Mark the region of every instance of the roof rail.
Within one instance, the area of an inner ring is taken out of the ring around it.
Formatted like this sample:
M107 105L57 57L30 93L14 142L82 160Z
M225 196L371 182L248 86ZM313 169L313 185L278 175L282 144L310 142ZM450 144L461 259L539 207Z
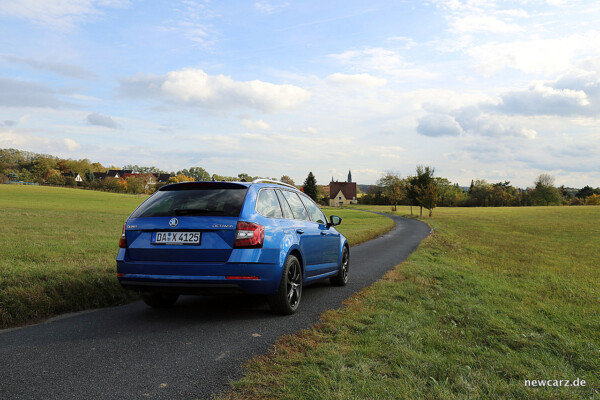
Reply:
M294 186L280 181L270 179L266 179L260 178L252 181L252 184L259 183L273 183L278 184L292 188L297 190L297 187Z

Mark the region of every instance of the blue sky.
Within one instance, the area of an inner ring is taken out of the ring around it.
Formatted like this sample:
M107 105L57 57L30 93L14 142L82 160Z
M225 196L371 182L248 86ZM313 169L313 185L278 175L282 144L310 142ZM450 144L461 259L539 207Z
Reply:
M555 176L557 185L600 187L600 4L596 1L539 0L517 1L483 0L384 1L250 1L246 2L101 0L0 0L0 145L72 158L87 158L108 165L140 164L173 170L196 166L224 175L248 174L275 177L288 174L300 184L310 170L323 185L332 177L343 180L351 168L355 182L374 183L387 170L410 175L417 164L433 165L438 175L467 186L473 177L494 182L508 180L521 187L531 186L536 176L545 171Z

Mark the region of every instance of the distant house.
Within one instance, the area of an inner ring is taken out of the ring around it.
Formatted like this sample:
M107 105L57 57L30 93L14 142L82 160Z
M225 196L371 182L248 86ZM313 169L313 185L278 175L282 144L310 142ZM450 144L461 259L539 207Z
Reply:
M351 182L351 173L349 170L348 178L348 182L334 182L333 178L329 185L329 206L333 207L338 206L353 204L357 204L357 186L355 182Z
M110 170L106 173L105 178L121 178L124 173L124 171L122 170ZM130 170L129 172L131 172Z
M79 173L74 176L76 182L82 182L83 180ZM61 175L64 177L73 177L73 174L71 173L62 173Z
M105 178L106 177L106 173L104 172L93 172L94 179L97 180L101 180Z
M166 183L169 179L171 176L170 174L166 173L162 173L158 174L154 174L155 178L156 176L157 183Z

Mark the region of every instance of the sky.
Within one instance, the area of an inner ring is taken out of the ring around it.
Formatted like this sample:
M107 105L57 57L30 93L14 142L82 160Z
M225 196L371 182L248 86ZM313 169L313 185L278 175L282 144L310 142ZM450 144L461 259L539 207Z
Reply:
M405 176L413 173L417 164L433 166L437 175L466 186L473 178L496 182L507 180L518 187L530 187L540 173L551 173L559 185L600 187L600 24L599 1L557 0L308 1L98 0L0 0L0 148L14 148L118 166L137 164L172 171L197 166L221 175L290 176L300 184L311 170L321 185L332 179L345 180L349 169L357 183L373 184L388 170Z

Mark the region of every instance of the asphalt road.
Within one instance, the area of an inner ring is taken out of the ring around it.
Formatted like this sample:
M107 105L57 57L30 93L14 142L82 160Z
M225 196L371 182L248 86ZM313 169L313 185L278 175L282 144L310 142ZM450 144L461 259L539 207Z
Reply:
M62 316L41 324L0 332L0 399L206 399L229 388L229 381L241 378L243 363L254 356L266 353L277 338L309 327L318 321L319 314L328 309L340 307L344 299L377 280L387 271L404 260L430 232L426 224L419 221L394 217L397 226L384 236L351 248L349 284L345 287L333 287L326 283L320 283L304 288L300 310L293 316L274 316L263 299L251 297L182 297L173 309L151 309L142 302Z

